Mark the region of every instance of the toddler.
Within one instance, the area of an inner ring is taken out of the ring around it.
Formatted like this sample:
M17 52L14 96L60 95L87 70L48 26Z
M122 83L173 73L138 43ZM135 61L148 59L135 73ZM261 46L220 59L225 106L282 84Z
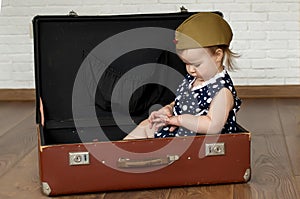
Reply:
M197 134L235 133L237 131L236 122L236 112L240 109L241 101L238 97L232 81L226 70L234 70L233 61L238 55L232 52L229 48L230 43L232 39L232 31L228 23L222 17L217 14L208 12L201 12L193 15L184 21L176 30L174 43L176 44L177 54L186 66L187 75L179 86L176 92L176 97L174 101L157 111L152 112L147 120L143 121L131 132L123 139L161 138L165 137L186 136L191 136Z

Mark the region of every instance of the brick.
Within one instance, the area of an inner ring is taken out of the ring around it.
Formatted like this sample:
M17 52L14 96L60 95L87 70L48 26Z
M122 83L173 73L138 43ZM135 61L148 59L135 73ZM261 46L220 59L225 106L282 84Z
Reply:
M236 0L223 0L222 3L231 3L235 1ZM218 0L211 0L208 2L213 3L217 3L217 4L221 2ZM209 1L201 0L197 0L198 3L206 3Z
M6 7L2 9L1 14L3 16L33 16L35 14L31 8L32 7Z
M51 5L50 6L42 7L34 7L31 9L33 14L30 16L43 15L68 15L71 10L77 11L78 8L82 6L78 5L70 6ZM80 14L79 12L78 14Z
M299 77L297 78L285 78L284 84L287 85L293 85L298 84L296 85L300 84L300 78Z
M285 81L285 79L283 78L265 78L261 79L257 78L252 78L254 79L249 80L249 84L254 85L283 85Z
M249 83L247 79L245 78L239 78L235 77L237 78L232 78L232 80L235 86L242 85L249 85Z
M9 5L9 0L2 0L2 7L10 6Z
M30 36L24 35L0 35L0 44L22 44L33 45L33 40L28 37Z
M248 29L248 24L244 22L241 22L231 21L229 22L231 27L233 30L233 32L238 31L247 31Z
M24 1L16 0L10 0L9 3L10 6L14 7L18 7L22 6L27 7L40 6L40 7L48 5L47 4L47 0L28 0Z
M233 38L234 40L232 41L231 46L233 50L239 52L237 51L244 50L250 49L250 41L244 40L235 39L235 38L239 36L237 36L234 34Z
M34 73L32 72L12 72L11 74L11 78L14 80L18 80L29 81L33 81L34 79Z
M243 58L252 59L264 59L266 57L267 53L265 50L258 50L254 49L250 49L246 51L244 51L243 56Z
M265 69L255 69L251 68L253 69L243 69L243 72L247 75L244 77L250 78L248 79L257 78L265 78L267 76L266 73Z
M145 4L143 5L148 4L154 4L154 5L158 3L159 0L122 0L121 3L125 5L127 4L134 5L143 4L141 5Z
M32 81L15 81L11 80L7 81L1 81L0 79L0 88L11 88L15 89L22 88L34 88L34 82Z
M266 49L264 50L273 49L284 49L288 48L288 41L284 40L270 41L266 40L268 41L262 40L257 40L255 41L249 41L250 45L252 49L261 49L259 50Z
M175 12L179 12L180 10L181 9L177 6L173 4L165 4L162 6L161 4L156 4L158 5L140 5L138 8L138 12L141 13L162 13ZM162 8L163 7L163 10Z
M294 68L300 68L299 65L300 67L300 62L299 55L297 56L288 58L287 61L289 67Z
M263 59L257 59L252 62L253 63L252 68L257 69L270 69L270 68L274 70L275 68L276 70L276 71L282 68L283 67L287 67L287 62L288 61L277 58L278 59L272 58L267 58Z
M187 4L196 3L196 0L159 0L159 3L164 4L164 3L171 4L169 3L176 4L182 4L180 5Z
M291 78L295 77L296 74L298 78L299 76L300 78L299 73L300 75L300 71L299 69L295 69L287 68L287 66L282 66L282 68L280 69L275 70L269 69L265 69L266 71L267 76L273 78L280 77Z
M280 50L276 49L271 50L273 51L268 52L267 56L270 58L277 58L284 59L289 57L289 54L286 49L278 49Z
M110 6L102 6L102 8L103 9L99 10L101 15L102 14L110 14L108 15L115 14L133 14L138 13L138 6L136 5L112 5Z
M1 74L2 72L7 73L11 72L12 68L12 63L0 63L0 68Z
M288 5L289 11L298 12L299 12L299 2L297 1L293 3L286 3L287 7Z
M228 13L236 12L240 12L242 10L244 12L250 12L251 10L251 4L249 3L238 4L236 3L223 3L223 0L222 3L216 4L215 5L215 10L219 10L223 12L230 12Z
M247 24L249 28L249 30L256 31L284 31L285 29L285 22L278 22L268 21L260 22L262 21L258 21L256 22L248 22Z
M34 71L34 67L33 63L12 63L11 66L12 71L15 72L32 72ZM1 67L1 63L0 65Z
M83 6L92 6L107 5L119 5L121 4L121 0L108 0L110 1L104 0L84 0L83 2Z
M4 81L3 80L5 81L13 79L12 78L12 73L10 72L1 72L0 75L0 80Z
M9 54L5 56L10 60L13 60L14 63L33 63L33 52L28 52L24 54ZM1 58L1 53L0 55L0 60Z
M238 67L238 71L239 70L247 69L252 67L252 59L247 59L243 58L243 55L242 53L241 56L242 58L237 59L236 62L236 66Z
M28 26L24 27L26 26L9 25L5 26L2 26L0 29L0 35L29 35L29 30Z
M295 31L274 31L272 32L268 32L268 39L273 40L289 40L289 39L293 40L295 38L299 38L299 32Z
M33 52L33 47L34 46L25 44L21 45L17 44L14 44L10 45L0 45L0 53L7 54L20 54L24 53Z
M271 13L267 14L269 15L269 20L274 21L294 21L298 19L299 19L299 13L295 12L278 12L276 13Z
M48 0L47 2L47 6L73 6L73 7L82 5L82 1L80 0L50 0L50 1Z
M0 18L0 23L1 27L3 24L4 26L15 25L19 24L21 25L26 23L26 24L30 22L31 20L29 16L5 16L3 14Z
M285 30L290 31L299 31L300 30L299 26L299 22L298 21L294 21L292 22L285 22L285 25L284 26Z
M264 31L236 31L234 32L235 34L235 38L239 39L240 40L265 40L267 37L267 33Z
M13 88L15 88L15 82L14 82L10 80L2 80L0 77L0 89ZM21 88L24 88L24 84L23 87Z
M257 13L247 12L243 13L245 12L239 12L241 13L234 12L236 13L231 13L230 17L232 20L239 21L247 22L248 21L267 21L268 15L267 13Z
M214 5L212 3L204 2L202 3L196 3L190 4L187 6L185 7L189 10L187 11L194 12L209 11L215 10ZM176 11L180 11L180 7L182 6L179 5L175 5L177 7ZM175 4L171 4L173 5Z
M256 3L252 4L252 11L257 12L284 12L289 10L289 8L287 4L285 3L280 2L268 3L262 2L264 3Z
M0 63L11 63L12 61L12 60L11 56L5 54L1 54L0 52Z

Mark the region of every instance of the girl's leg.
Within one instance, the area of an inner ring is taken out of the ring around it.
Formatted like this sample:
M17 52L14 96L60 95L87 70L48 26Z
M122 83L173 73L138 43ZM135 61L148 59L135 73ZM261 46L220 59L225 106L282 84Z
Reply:
M153 138L154 138L154 134L155 132L154 128L150 129L149 126L149 122L147 118L146 120L142 121L137 127L124 138L124 140L135 139Z

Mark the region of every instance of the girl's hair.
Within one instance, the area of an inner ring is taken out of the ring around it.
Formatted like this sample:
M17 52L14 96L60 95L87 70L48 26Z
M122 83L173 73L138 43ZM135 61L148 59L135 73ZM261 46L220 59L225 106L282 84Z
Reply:
M226 66L229 71L234 71L236 69L235 64L235 59L240 57L240 55L230 50L228 46L226 45L217 45L219 46L215 46L207 47L213 55L216 51L216 50L220 48L223 51L224 55L222 59L222 63Z

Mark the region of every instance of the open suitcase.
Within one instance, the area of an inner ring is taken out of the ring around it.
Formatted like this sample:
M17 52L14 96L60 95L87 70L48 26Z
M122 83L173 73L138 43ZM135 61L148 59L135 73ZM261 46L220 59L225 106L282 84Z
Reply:
M181 81L181 77L185 72L185 67L175 54L173 41L175 28L193 13L184 12L178 13L111 16L79 16L72 12L65 16L37 16L33 19L36 87L36 104L40 177L43 194L54 195L136 189L212 184L247 182L250 178L250 133L239 126L239 133L234 134L152 139L131 140L127 141L122 140L135 125L147 117L150 110L171 102L174 98L174 90Z

